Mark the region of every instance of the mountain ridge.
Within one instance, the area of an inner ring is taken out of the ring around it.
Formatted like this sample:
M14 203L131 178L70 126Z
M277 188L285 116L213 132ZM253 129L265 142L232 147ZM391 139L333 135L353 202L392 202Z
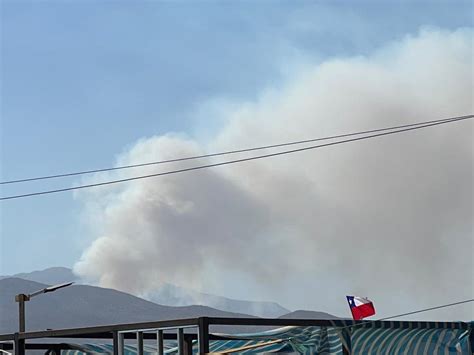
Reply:
M290 312L276 303L268 302L257 302L237 300L224 297L200 293L169 284L167 290L172 301L174 296L189 298L187 299L174 300L175 304L160 304L155 301L156 295L150 299L144 299L118 290L77 283L71 286L46 295L40 295L26 303L27 323L27 330L38 330L115 324L185 318L194 318L202 316L217 317L261 317L259 313L255 308L261 305L270 305L275 308L265 311L269 313L276 309L279 314L272 313L272 316L262 316L268 318L335 319L339 318L324 312L300 310ZM0 333L16 332L18 325L18 307L14 300L14 296L19 293L31 293L53 284L71 281L80 281L69 268L59 267L27 273L15 274L16 277L0 276ZM253 332L263 330L257 327L234 327L229 326L218 328L223 332ZM199 303L202 296L206 297L204 301L218 306L214 308L204 304L179 304L179 302L194 302ZM221 308L233 308L250 310L250 312L227 311ZM47 281L43 283L21 277ZM166 296L160 299L166 301Z
M260 317L277 318L291 311L275 302L242 300L205 293L166 283L142 298L157 304L169 306L186 306L197 305L206 306L227 312L249 314ZM81 281L73 272L70 268L62 267L52 267L42 270L35 271L28 273L20 273L9 276L0 276L0 280L9 277L14 277L50 285L73 281L77 283L81 283Z
M203 316L216 317L254 317L250 315L227 312L200 305L176 307L160 305L120 291L87 285L72 285L72 286L50 293L33 298L26 304L26 331L116 324L188 318L195 318ZM48 285L18 278L5 278L0 281L0 312L2 316L0 320L0 333L16 332L18 328L18 312L14 297L17 293L30 293L43 288Z

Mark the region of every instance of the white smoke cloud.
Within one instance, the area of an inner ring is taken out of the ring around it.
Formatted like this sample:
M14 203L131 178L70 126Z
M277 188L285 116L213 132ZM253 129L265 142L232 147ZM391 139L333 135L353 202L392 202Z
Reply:
M293 308L314 308L343 315L345 311L344 295L352 293L373 297L382 316L473 296L473 170L472 122L462 122L418 131L259 161L150 179L79 192L77 196L85 205L86 216L92 221L95 238L75 267L76 272L103 285L142 295L150 292L164 282L200 288L230 296L273 299ZM217 135L204 143L178 134L143 138L118 158L117 165L131 164L197 154L322 136L465 114L473 112L473 74L472 29L450 32L431 29L389 45L366 57L334 59L300 71L284 87L268 89L254 102L220 104L218 111L225 119ZM119 178L201 164L205 160L98 175L93 181ZM474 318L473 307L465 306L416 318Z

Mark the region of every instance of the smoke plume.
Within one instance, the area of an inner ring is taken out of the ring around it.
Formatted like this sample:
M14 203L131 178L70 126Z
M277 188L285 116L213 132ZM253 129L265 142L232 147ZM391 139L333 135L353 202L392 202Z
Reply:
M466 121L417 131L251 162L137 181L79 192L76 196L84 205L84 212L91 225L93 239L74 268L82 277L97 280L100 284L144 296L166 282L230 296L274 300L293 308L312 308L346 315L344 296L352 293L374 299L380 316L456 301L473 296L473 164L472 123ZM203 104L221 125L215 137L204 142L179 134L144 137L117 158L116 165L133 164L238 148L263 145L473 113L473 31L466 29L450 32L430 29L390 44L366 57L338 58L300 70L284 86L265 89L256 101L217 100ZM128 177L230 159L222 157L211 159L100 174L86 182ZM465 306L416 318L473 319L472 307Z

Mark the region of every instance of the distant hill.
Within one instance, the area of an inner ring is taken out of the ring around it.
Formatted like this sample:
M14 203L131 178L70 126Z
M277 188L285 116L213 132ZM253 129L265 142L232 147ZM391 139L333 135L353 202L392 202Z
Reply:
M330 319L339 319L339 317L323 312L316 311L298 310L297 311L291 312L280 317L278 318L285 319L293 319L291 318L298 319L325 319L323 320Z
M248 314L261 317L276 318L291 311L274 302L249 301L233 299L215 295L203 293L169 284L165 284L152 292L145 298L150 301L158 304L170 306L182 306L199 305L206 306L228 312ZM77 282L80 281L70 268L62 267L52 267L43 270L17 274L10 276L0 276L0 280L9 277L14 277L50 285L73 281Z
M37 296L27 303L27 330L56 329L74 327L161 320L204 316L227 317L247 317L258 316L270 318L336 319L338 318L325 312L299 310L291 313L277 303L244 301L202 293L168 284L164 285L149 296L150 301L116 290L86 285L77 284L47 295ZM14 277L0 276L0 333L12 332L18 329L18 309L13 297L19 293L31 293L49 285L78 280L70 268L56 267L40 271L18 274ZM220 327L213 331L232 332L249 332L265 330L261 327Z
M204 306L195 306L175 307L159 305L122 292L110 289L84 285L74 285L53 293L38 296L26 303L26 328L30 331L35 330L56 329L87 326L162 320L203 316L226 317L252 317L247 315L226 312ZM15 294L22 293L30 293L45 287L47 285L14 277L0 280L0 333L15 332L18 328L18 309L14 299Z
M78 277L73 273L71 269L64 267L52 267L44 270L35 271L28 273L21 273L9 276L0 276L0 280L11 277L19 278L36 282L49 285L58 284L73 281L78 282Z
M260 317L273 318L277 318L289 312L289 310L274 302L251 301L232 299L230 298L203 293L169 284L165 284L149 295L147 299L154 302L165 305L179 306L188 305L203 305L230 312L251 314Z

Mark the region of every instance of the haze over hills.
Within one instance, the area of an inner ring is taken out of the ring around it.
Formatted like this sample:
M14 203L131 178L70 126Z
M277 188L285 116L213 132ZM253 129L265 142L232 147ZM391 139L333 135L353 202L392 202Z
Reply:
M245 317L260 316L272 318L298 318L331 319L338 318L327 313L301 310L290 312L275 302L256 302L237 300L198 292L166 284L150 297L154 302L150 301L116 290L77 283L76 284L53 293L36 297L27 303L27 330L43 330L48 328L55 329L74 327L161 320L204 316L227 317ZM49 285L72 281L80 282L70 268L56 267L40 271L18 274L14 277L0 276L0 333L15 332L18 328L18 307L14 300L14 296L19 293L31 293ZM219 331L228 332L250 332L260 330L262 328L248 327L224 327ZM229 309L236 311L229 313ZM238 310L249 310L244 312Z
M119 291L86 285L74 285L46 295L40 295L34 298L26 304L27 321L26 326L27 330L39 330L75 327L139 322L183 318L191 318L203 316L228 317L252 317L248 315L226 312L203 306L191 306L175 307L159 305ZM14 301L14 295L21 292L30 293L43 288L48 285L18 278L5 278L0 281L0 333L15 332L18 328L18 312L17 305Z
M281 316L278 318L285 319L335 319L339 318L325 312L316 311L302 310L298 310L291 312Z
M251 314L255 316L273 318L277 318L291 311L274 302L266 302L239 300L198 292L191 289L187 289L170 284L165 284L145 298L156 303L172 306L199 305L203 305L230 312Z
M197 305L206 306L228 312L250 314L255 316L272 318L281 316L291 311L274 302L267 302L238 300L220 296L204 293L170 284L165 284L145 297L148 300L155 303L168 306L186 306ZM81 282L71 269L64 267L53 267L43 270L17 274L11 276L14 277L50 285L72 281ZM1 280L10 276L0 276Z
M8 276L0 276L0 280L3 279L13 277L36 282L48 285L58 284L73 281L77 283L79 280L77 276L76 276L71 269L64 267L52 267L44 270L40 270L27 273L20 273Z

